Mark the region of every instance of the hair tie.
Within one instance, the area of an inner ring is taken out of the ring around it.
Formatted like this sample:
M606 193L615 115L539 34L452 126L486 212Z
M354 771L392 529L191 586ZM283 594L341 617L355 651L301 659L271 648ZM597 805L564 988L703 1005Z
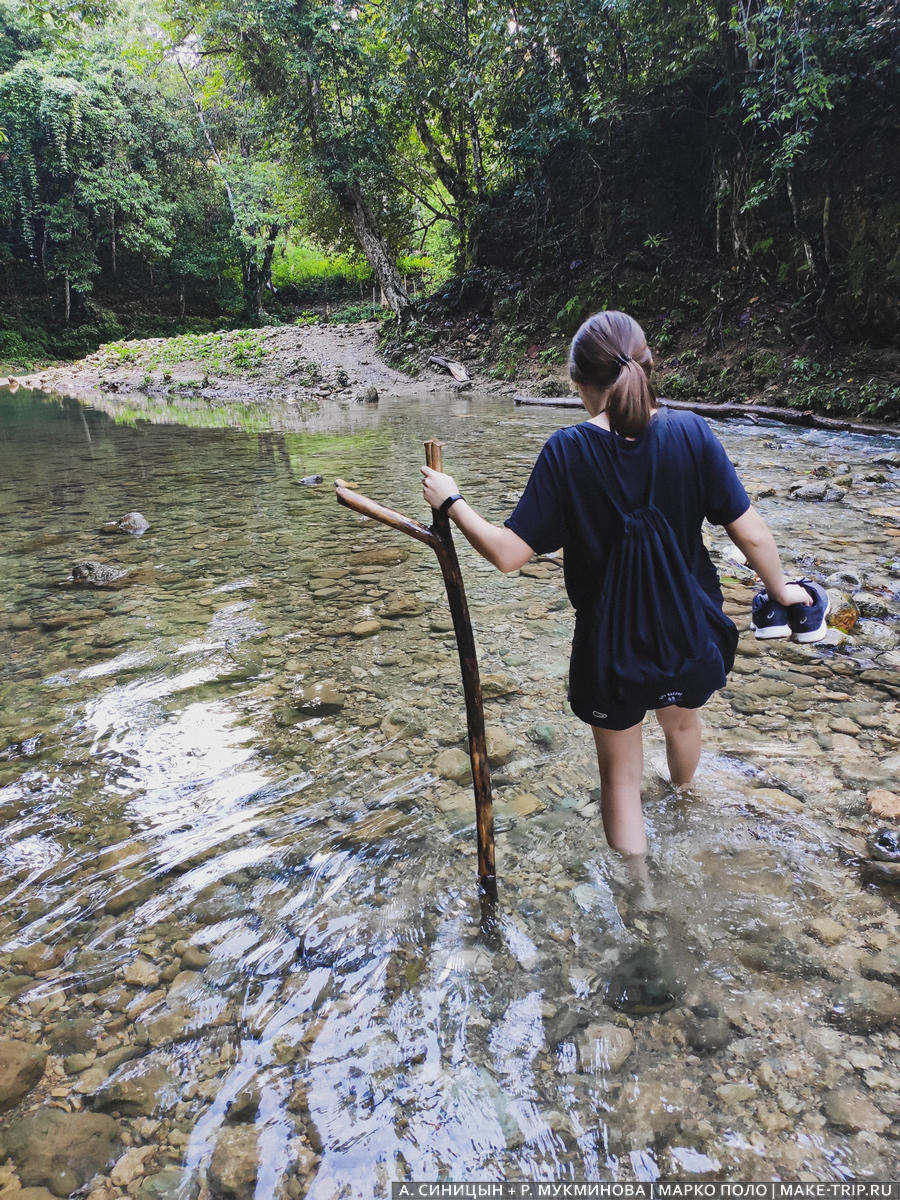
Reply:
M615 357L615 361L618 363L620 367L624 367L628 362L633 361L629 355L618 353Z

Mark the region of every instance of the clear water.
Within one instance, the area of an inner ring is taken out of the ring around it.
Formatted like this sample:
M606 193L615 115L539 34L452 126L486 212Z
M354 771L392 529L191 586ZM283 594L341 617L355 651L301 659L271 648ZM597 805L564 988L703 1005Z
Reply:
M660 732L647 721L646 809L656 863L658 913L642 915L601 835L590 741L564 702L571 618L555 565L505 578L459 546L484 675L498 675L487 724L512 740L494 774L500 902L494 931L482 932L477 894L473 803L466 786L440 776L438 756L466 745L461 686L439 570L428 548L337 507L330 482L340 474L369 494L424 520L418 472L425 437L444 440L446 468L487 517L503 519L547 434L577 412L511 409L508 401L438 397L294 415L284 432L120 422L81 404L0 392L0 926L7 981L0 1034L51 1045L58 1103L118 1111L133 1144L153 1147L143 1170L185 1197L204 1184L232 1099L256 1091L240 1126L259 1135L256 1196L386 1197L393 1179L894 1179L897 1147L885 1131L836 1125L824 1104L828 1093L851 1086L881 1113L896 1115L898 1037L891 1027L849 1033L829 1016L834 990L897 940L894 894L859 869L868 790L895 786L900 738L897 704L900 478L897 441L741 424L716 427L797 573L855 572L878 612L840 646L761 645L745 632L732 685L708 706L706 746L694 796L679 798L666 786ZM666 945L682 1000L667 1013L629 1018L603 1001L621 961L647 941ZM787 487L816 467L853 476L840 505L790 500ZM720 531L711 534L733 614L745 630L751 586ZM159 1086L143 1114L115 1107L108 1087L150 1071ZM130 572L114 589L74 588L68 578L79 560L102 560ZM151 522L143 538L101 536L99 525L136 508ZM621 1066L592 1038L608 1024L634 1044ZM317 684L338 695L331 713L305 712L302 691ZM723 1045L704 1050L698 1027L714 1021ZM60 1029L67 1018L80 1026L80 1061ZM124 977L137 956L151 966L143 986ZM42 962L22 965L22 948L47 945ZM102 1056L124 1045L134 1056L113 1068ZM381 624L371 637L349 631L372 617ZM842 930L833 936L812 925L826 917ZM24 1106L46 1100L46 1080Z

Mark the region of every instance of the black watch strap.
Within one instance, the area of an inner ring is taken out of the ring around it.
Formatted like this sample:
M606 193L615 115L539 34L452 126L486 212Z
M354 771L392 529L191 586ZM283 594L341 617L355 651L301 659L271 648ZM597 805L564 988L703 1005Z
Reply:
M457 501L463 499L462 495L458 493L455 493L444 500L440 506L439 511L442 515L446 515L451 506Z

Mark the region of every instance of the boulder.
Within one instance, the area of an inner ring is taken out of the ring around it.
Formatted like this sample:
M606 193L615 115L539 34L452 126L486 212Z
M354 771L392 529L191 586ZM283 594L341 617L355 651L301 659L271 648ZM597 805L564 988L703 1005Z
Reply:
M0 1044L0 1112L4 1112L14 1107L23 1096L27 1094L42 1076L48 1055L37 1047L27 1043L11 1039L1 1039Z
M121 1131L116 1121L106 1115L88 1112L68 1113L56 1108L43 1108L16 1121L2 1135L2 1150L15 1162L20 1182L26 1187L47 1187L54 1196L65 1197L80 1188L108 1165L118 1155L122 1145Z

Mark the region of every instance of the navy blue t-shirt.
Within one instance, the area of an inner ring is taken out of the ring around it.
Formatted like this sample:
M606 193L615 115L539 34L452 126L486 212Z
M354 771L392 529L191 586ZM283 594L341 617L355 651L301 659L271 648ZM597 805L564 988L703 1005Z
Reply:
M630 440L587 421L554 432L542 449L518 505L505 523L539 555L563 548L566 589L576 611L599 595L611 541L618 518L607 496L610 491L618 507L626 511L647 503L650 465L648 431ZM718 605L723 603L718 577L701 537L702 520L725 526L741 516L751 503L723 446L703 419L692 412L661 408L650 423L663 421L653 500L672 526L690 572Z

